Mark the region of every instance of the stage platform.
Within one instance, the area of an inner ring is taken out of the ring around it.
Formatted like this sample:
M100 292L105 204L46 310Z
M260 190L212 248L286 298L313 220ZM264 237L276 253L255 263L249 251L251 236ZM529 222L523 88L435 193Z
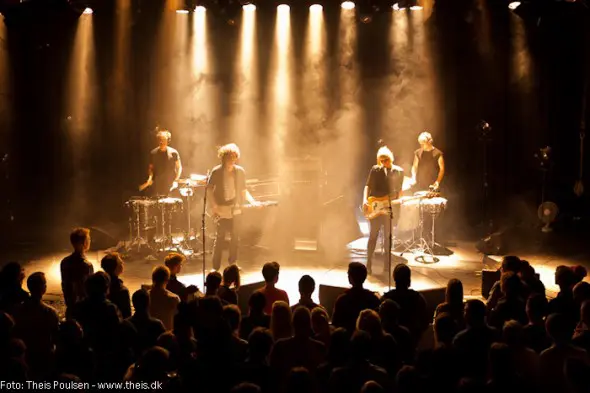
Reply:
M239 264L242 271L242 284L249 284L263 281L261 269L265 262L275 260L281 264L281 272L278 287L285 289L294 303L298 300L298 279L305 274L309 274L315 279L318 289L320 284L341 287L348 287L347 266L350 261L366 262L366 238L361 238L349 243L343 257L336 261L319 251L296 251L285 253L280 257L265 249L244 247L241 251ZM392 266L401 263L406 263L412 268L412 287L418 290L444 288L449 279L456 278L463 282L465 297L481 297L481 275L483 269L498 269L501 260L501 256L485 256L478 252L473 242L458 242L446 247L449 255L438 256L440 262L432 264L426 264L415 261L418 254L395 252L392 256ZM32 253L18 259L28 259L24 266L27 275L37 271L45 272L48 279L47 298L59 303L61 296L59 264L62 258L69 254L69 250L41 255ZM536 254L517 254L527 260L535 267L546 287L548 296L554 297L558 289L554 283L554 270L559 265L574 265L582 263L581 259L540 253ZM122 278L132 293L143 285L151 282L151 269L163 260L163 254L160 260L127 260ZM383 293L389 289L389 274L387 270L387 259L382 255L376 255L373 265L373 275L368 278L366 286L376 292ZM179 278L186 284L195 284L201 289L203 280L202 257L188 260ZM96 271L100 270L100 260L107 250L90 252L88 258L93 264ZM211 269L211 255L206 255L206 272ZM318 290L314 295L318 301Z

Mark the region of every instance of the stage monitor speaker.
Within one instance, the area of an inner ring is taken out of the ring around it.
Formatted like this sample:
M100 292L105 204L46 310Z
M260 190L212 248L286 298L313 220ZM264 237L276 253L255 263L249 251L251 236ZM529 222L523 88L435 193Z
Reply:
M495 270L488 270L484 269L482 272L482 285L481 289L482 295L485 299L488 299L491 289L493 285L496 281L500 280L501 275L501 271L499 269Z
M434 289L421 290L419 291L424 297L426 301L426 307L427 315L433 316L437 306L441 303L445 303L445 296L446 288L432 288Z
M476 243L476 247L482 254L487 255L504 255L507 251L505 236L505 231L499 231L485 237L481 239Z
M263 281L257 282L245 285L240 286L238 293L238 306L243 316L248 315L249 309L248 305L250 296L257 290L265 286L265 282Z
M341 287L337 287L326 285L320 285L319 290L319 294L320 304L326 308L331 318L333 313L335 303L337 299L347 288ZM419 291L424 297L426 301L426 308L428 315L433 316L437 306L445 301L445 294L446 288L433 288Z
M325 307L328 313L331 319L332 317L334 307L336 300L347 288L342 287L338 287L320 284L319 289L319 296L320 304Z

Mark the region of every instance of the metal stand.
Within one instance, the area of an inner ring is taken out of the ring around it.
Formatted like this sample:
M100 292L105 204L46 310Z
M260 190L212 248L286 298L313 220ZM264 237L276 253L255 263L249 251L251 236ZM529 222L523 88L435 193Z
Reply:
M141 227L141 212L140 205L127 202L128 206L132 206L134 213L133 218L129 218L129 230L130 238L129 245L125 249L126 252L133 253L142 254L142 249L149 254L145 259L156 259L153 255L154 250L149 244L148 240L142 237L142 231L146 231L147 226ZM147 224L149 217L147 206L144 210L144 223ZM133 226L134 222L136 227L135 237L133 237Z
M391 289L392 285L392 250L394 238L393 233L393 210L391 200L391 196L388 196L389 210L389 233L388 256L388 285L390 291Z
M201 223L202 239L202 267L203 285L205 284L206 276L206 218L207 196L209 187L210 175L210 171L207 171L207 177L205 191L204 189L203 206Z

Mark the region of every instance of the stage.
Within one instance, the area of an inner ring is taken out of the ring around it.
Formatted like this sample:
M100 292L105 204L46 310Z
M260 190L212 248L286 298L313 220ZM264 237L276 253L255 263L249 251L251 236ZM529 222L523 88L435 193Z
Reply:
M349 243L344 257L336 261L319 251L292 251L279 258L267 249L241 247L239 264L242 271L242 286L263 281L261 269L265 262L275 260L282 264L278 287L286 290L293 304L298 300L298 279L305 274L311 275L316 281L315 301L319 300L319 285L326 285L340 287L348 287L347 270L348 263L354 261L366 263L366 236ZM427 290L444 288L449 279L456 278L463 282L465 297L481 298L482 281L481 277L483 269L498 269L501 260L500 256L485 256L478 252L473 241L456 241L447 247L449 255L440 255L438 263L426 264L415 261L419 254L394 252L392 256L392 267L399 263L406 263L412 268L412 287L417 290ZM63 311L60 281L60 261L69 254L68 250L40 254L28 249L19 259L27 259L24 266L27 275L37 271L45 271L48 281L47 300ZM530 253L516 254L532 263L547 288L547 296L554 297L558 291L553 278L555 268L560 265L576 265L588 260L585 255L557 256L553 253L544 252ZM122 279L132 293L145 284L150 284L152 268L163 261L163 254L160 260L127 259ZM381 294L389 289L387 262L383 255L376 255L373 264L373 275L368 277L366 287ZM198 257L187 260L179 279L187 285L194 284L203 289L202 258ZM100 259L109 250L91 251L88 256L96 271L100 270ZM211 268L211 254L206 254L207 273Z

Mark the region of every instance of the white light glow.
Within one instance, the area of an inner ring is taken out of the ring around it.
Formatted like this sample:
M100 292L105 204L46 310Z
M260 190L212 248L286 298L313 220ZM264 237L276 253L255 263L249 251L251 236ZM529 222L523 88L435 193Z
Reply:
M346 10L351 10L355 8L355 3L351 1L346 1L341 4L341 8L345 9Z
M179 14L187 14L190 12L187 10L177 10L176 13Z
M521 4L521 2L513 2L509 3L508 7L509 9L514 10L520 6Z
M402 9L400 8L398 3L395 3L392 7L394 11L398 11Z
M198 6L195 8L195 12L198 13L204 13L206 12L206 8L203 6Z
M310 6L310 11L313 12L322 12L323 8L322 5L318 4L314 4Z
M278 12L290 12L290 6L286 4L280 4L277 8Z
M415 5L417 6L414 6L410 7L410 10L416 11L417 10L421 10L424 8L421 6Z
M255 11L256 9L256 5L251 3L250 4L246 4L242 7L244 11L249 12Z
M86 8L83 12L83 14L93 14L93 10L90 8Z

